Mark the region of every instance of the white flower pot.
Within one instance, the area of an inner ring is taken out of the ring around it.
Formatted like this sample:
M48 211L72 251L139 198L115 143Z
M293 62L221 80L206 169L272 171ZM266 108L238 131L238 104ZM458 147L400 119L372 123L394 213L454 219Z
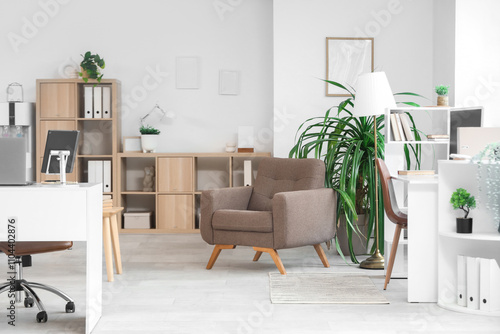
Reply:
M141 144L143 152L144 153L155 153L158 145L159 139L159 135L157 134L145 134L141 135Z

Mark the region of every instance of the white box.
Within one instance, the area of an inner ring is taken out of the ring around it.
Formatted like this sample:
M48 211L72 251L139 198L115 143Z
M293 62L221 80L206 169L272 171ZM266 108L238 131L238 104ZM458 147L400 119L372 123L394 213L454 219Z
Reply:
M152 218L152 212L126 212L128 213L124 213L124 228L127 229L148 229L152 228L152 221L151 216Z

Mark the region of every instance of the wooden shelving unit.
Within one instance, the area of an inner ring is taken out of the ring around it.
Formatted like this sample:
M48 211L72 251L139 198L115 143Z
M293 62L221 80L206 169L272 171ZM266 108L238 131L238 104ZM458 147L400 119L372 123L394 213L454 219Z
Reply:
M121 233L199 233L200 196L202 190L238 186L243 186L243 161L250 159L253 164L252 168L255 172L260 158L271 156L271 153L262 153L118 153L118 186L119 190L118 205L125 207L124 212L141 211L153 211L154 227L149 229L121 229ZM142 192L142 181L144 177L144 167L155 166L155 187L153 192Z
M120 111L118 102L120 94L120 82L114 79L104 79L99 83L91 78L87 84L81 79L38 79L36 83L37 98L36 109L36 127L37 157L36 161L37 183L49 179L58 179L58 176L46 175L40 172L48 130L80 130L80 141L73 173L67 175L67 181L88 182L87 162L93 160L106 160L111 161L112 179L111 192L103 192L113 196L115 206L118 198L116 165L117 161L117 155L120 150ZM83 86L95 86L111 87L111 118L84 118L84 103Z

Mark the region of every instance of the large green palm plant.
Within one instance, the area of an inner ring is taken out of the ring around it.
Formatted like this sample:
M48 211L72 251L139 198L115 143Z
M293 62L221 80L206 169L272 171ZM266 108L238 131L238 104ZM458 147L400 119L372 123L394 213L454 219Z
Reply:
M367 235L371 237L375 224L375 212L373 208L375 204L375 171L374 162L375 156L374 117L353 117L351 110L354 106L355 100L355 94L354 89L349 89L339 83L332 81L325 81L346 91L350 96L338 105L327 110L324 116L310 118L301 124L297 132L294 146L289 153L289 157L300 158L314 157L324 160L326 167L326 177L325 186L335 189L339 195L337 199L337 228L340 221L340 215L345 214L346 228L350 257L354 263L359 263L354 253L352 240L354 235L362 236L362 233L354 223L358 218L358 213L364 213L368 215ZM377 131L378 157L384 158L384 136L381 132L384 127L384 115L377 116ZM379 184L379 236L379 240L383 240L384 223L382 191ZM421 96L413 93L399 93L393 95L406 95ZM337 249L342 256L337 236L335 240ZM412 102L401 102L414 106L419 106ZM380 250L383 255L383 241L380 245ZM414 134L419 135L413 124ZM412 148L415 154L417 149ZM367 246L369 239L365 236L367 240Z

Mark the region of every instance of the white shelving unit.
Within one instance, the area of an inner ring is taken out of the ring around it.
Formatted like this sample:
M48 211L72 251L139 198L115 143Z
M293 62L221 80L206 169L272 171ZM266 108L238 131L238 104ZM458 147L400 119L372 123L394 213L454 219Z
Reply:
M439 161L439 167L440 171L438 201L438 285L438 305L447 309L459 312L482 315L500 316L500 312L488 312L471 309L457 305L457 255L461 255L493 259L500 263L500 236L493 221L493 213L486 208L484 203L486 194L480 192L477 178L478 166L469 162L453 161ZM473 234L456 234L456 217L460 217L460 213L454 210L449 202L452 192L461 187L464 188L476 197L477 208L471 211L470 215L473 219Z

